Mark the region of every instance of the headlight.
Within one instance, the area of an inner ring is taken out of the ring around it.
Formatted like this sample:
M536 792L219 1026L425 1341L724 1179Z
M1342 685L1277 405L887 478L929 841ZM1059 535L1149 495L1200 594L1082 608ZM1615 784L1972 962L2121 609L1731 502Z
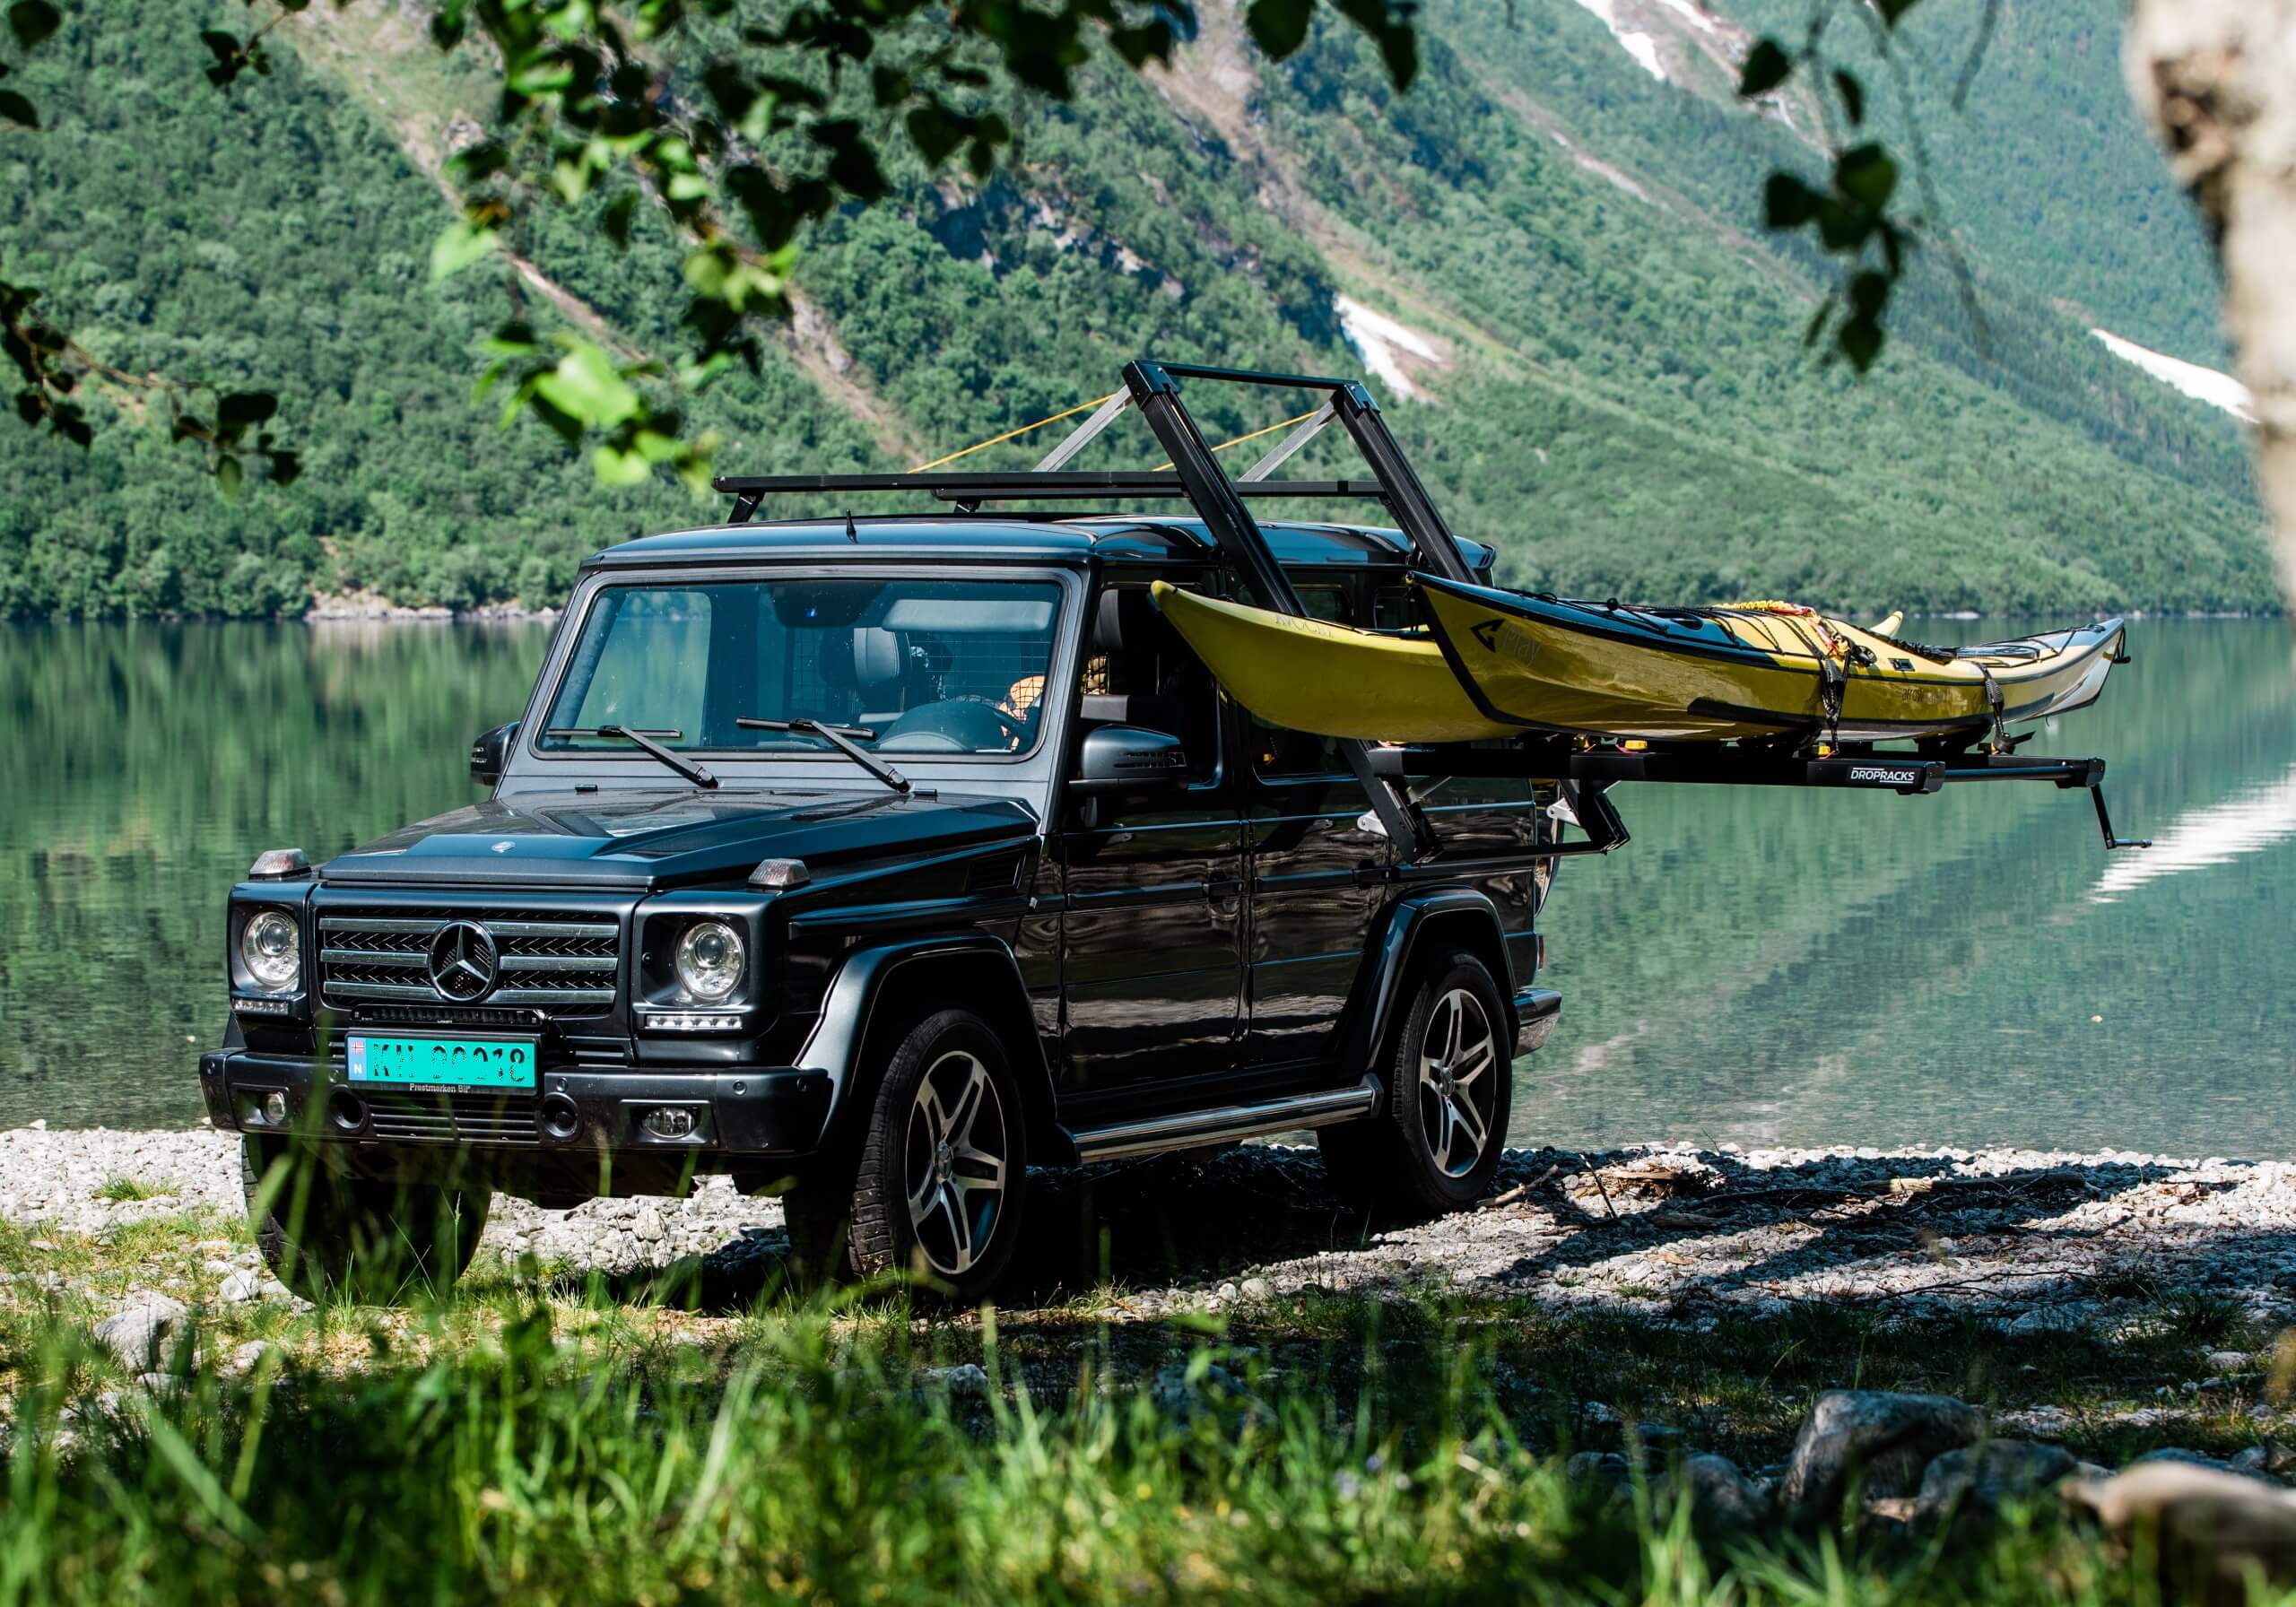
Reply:
M745 968L744 946L739 932L723 921L706 920L689 927L682 935L675 950L674 967L682 989L695 1000L712 1003L727 998L742 980Z
M252 915L242 929L239 941L239 954L248 972L260 988L272 992L289 991L300 980L300 931L293 918L277 910L265 909Z

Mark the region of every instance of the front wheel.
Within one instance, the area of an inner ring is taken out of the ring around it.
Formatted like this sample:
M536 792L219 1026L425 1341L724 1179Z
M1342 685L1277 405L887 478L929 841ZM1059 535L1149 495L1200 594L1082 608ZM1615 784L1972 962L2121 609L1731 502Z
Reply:
M1383 1109L1375 1116L1320 1130L1318 1145L1334 1187L1352 1203L1389 1214L1422 1218L1463 1209L1485 1194L1499 1164L1510 1107L1511 1057L1505 1053L1506 1013L1489 969L1470 951L1444 952L1423 969L1384 1070Z
M466 1270L486 1224L492 1197L489 1188L393 1183L335 1175L317 1154L278 1139L248 1134L242 1139L241 1176L259 1249L271 1271L294 1293L314 1300L331 1296L388 1304L415 1287L443 1292Z
M954 1303L973 1303L988 1294L1014 1253L1025 1191L1026 1132L1022 1092L999 1038L983 1020L969 1012L952 1009L929 1015L905 1033L877 1084L856 1163L804 1179L783 1201L801 1276L869 1278L893 1272L916 1274Z

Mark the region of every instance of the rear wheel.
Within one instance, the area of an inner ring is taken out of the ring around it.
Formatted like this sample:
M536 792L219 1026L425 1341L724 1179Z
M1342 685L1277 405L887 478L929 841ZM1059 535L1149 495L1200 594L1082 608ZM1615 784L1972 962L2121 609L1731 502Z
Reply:
M1469 1206L1486 1192L1499 1163L1509 1110L1511 1056L1507 1054L1505 1009L1489 969L1473 952L1462 950L1445 952L1423 969L1383 1069L1383 1107L1378 1116L1320 1130L1318 1145L1334 1187L1355 1204L1408 1218L1431 1216Z
M1009 1262L1016 1243L1025 1182L1026 1134L1021 1091L1000 1040L984 1021L966 1010L944 1010L923 1019L902 1038L876 1087L857 1156L845 1167L818 1168L784 1197L794 1255L800 1276L865 1278L901 1272L916 1274L954 1302L970 1303L987 1296Z
M387 1304L419 1288L443 1293L468 1266L487 1221L491 1198L490 1188L394 1183L338 1176L310 1150L294 1148L282 1139L247 1134L241 1141L241 1177L259 1249L275 1276L305 1299L344 1298ZM265 1186L283 1160L274 1186Z

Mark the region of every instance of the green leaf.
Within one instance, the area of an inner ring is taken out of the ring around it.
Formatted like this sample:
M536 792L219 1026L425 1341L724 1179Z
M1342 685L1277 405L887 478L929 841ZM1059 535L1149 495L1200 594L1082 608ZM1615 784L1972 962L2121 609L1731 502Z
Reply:
M1845 319L1837 334L1837 343L1842 354L1860 374L1867 371L1880 356L1885 343L1884 332L1879 320L1859 317Z
M1745 60L1737 91L1740 98L1756 98L1775 91L1790 77L1793 68L1792 59L1774 39L1763 38L1755 44Z
M963 140L962 132L955 118L936 102L911 109L906 118L906 126L911 141L928 167L938 168Z
M596 482L603 487L624 487L641 484L650 477L650 466L645 456L637 452L628 452L601 444L594 450L592 457Z
M1835 164L1834 185L1839 191L1877 213L1885 207L1894 189L1898 176L1896 165L1879 144L1868 143L1846 151Z
M37 112L31 102L22 95L11 91L0 91L0 117L36 131L40 126Z
M451 51L460 43L465 33L467 0L447 0L430 17L430 30L434 45L442 51Z
M57 7L44 0L16 0L8 12L9 25L21 48L29 51L54 34L61 25L62 16Z
M575 342L553 370L535 379L536 393L565 414L595 428L610 429L639 413L644 405L637 392L617 371L612 359L603 349L586 342Z
M1317 0L1254 0L1246 13L1246 24L1257 47L1273 59L1284 59L1299 49L1306 40Z
M1373 39L1378 47L1390 80L1397 91L1408 91L1417 74L1417 32L1413 24L1417 0L1331 0L1335 8Z
M442 231L433 243L430 267L433 282L446 279L479 261L495 248L499 236L494 229L460 219Z
M1862 83L1856 76L1845 70L1836 70L1833 74L1834 83L1843 103L1848 120L1853 126L1863 126L1865 98Z
M639 198L638 190L623 190L607 203L602 213L601 226L610 241L618 248L626 248L630 239L634 213Z
M1765 222L1772 230L1790 230L1803 226L1815 217L1824 198L1796 177L1778 171L1770 175L1764 188Z
M238 457L227 455L219 459L213 471L218 491L226 500L235 500L239 494L243 481L243 468Z
M220 398L218 408L219 420L223 423L241 426L265 421L276 414L278 404L275 394L265 392L229 393Z

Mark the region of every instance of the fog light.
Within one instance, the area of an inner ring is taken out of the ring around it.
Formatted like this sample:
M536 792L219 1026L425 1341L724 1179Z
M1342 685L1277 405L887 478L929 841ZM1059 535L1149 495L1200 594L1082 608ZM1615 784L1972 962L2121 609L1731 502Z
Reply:
M284 1126L288 1119L288 1106L283 1091L274 1090L265 1097L262 1108L265 1121L272 1126Z
M695 1127L694 1115L691 1109L679 1107L661 1107L648 1110L641 1120L641 1126L646 1134L657 1139L679 1140L691 1136Z
M649 1015L645 1021L646 1026L656 1029L677 1031L731 1031L740 1028L742 1018L739 1014L681 1012Z

